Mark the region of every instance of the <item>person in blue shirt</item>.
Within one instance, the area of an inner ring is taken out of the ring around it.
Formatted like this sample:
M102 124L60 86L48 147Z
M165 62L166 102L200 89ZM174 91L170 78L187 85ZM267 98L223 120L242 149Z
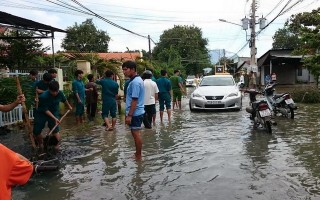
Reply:
M82 70L77 70L75 71L75 75L76 79L72 82L72 88L74 95L76 111L75 110L76 119L76 123L79 124L83 123L84 119L84 114L85 96L85 91L89 89L85 89L85 86L83 80L82 82L83 74L84 74ZM93 89L91 88L90 88L91 91Z
M43 138L41 134L42 131L45 126L46 122L48 122L48 126L51 131L55 125L60 123L59 118L60 120L60 110L59 108L60 102L63 102L68 109L72 110L71 106L67 100L63 92L59 90L59 83L56 81L51 81L48 85L48 90L39 95L39 104L37 109L35 110L34 117L33 133L36 138L38 145L41 150L43 149ZM59 127L58 125L52 133L55 138L56 143L54 144L56 149L58 150L60 140Z
M144 83L141 77L137 73L137 67L135 62L131 61L127 61L122 64L122 68L124 75L130 78L130 81L127 88L126 97L126 112L125 123L130 127L133 137L135 141L136 151L135 156L138 161L142 158L142 140L140 134L141 130L141 126L145 110L144 109Z
M163 121L163 116L165 105L166 107L168 116L168 120L170 123L171 119L171 91L172 89L170 80L167 77L167 71L165 70L161 70L161 77L156 81L159 91L158 96L159 100L159 104L160 118L161 124Z
M119 87L118 83L113 80L114 73L110 70L105 71L105 78L100 80L97 80L96 83L102 86L102 117L106 125L106 131L110 131L114 130L116 122L117 101L116 101L118 93ZM109 114L109 112L112 118L112 124L111 126L108 118Z

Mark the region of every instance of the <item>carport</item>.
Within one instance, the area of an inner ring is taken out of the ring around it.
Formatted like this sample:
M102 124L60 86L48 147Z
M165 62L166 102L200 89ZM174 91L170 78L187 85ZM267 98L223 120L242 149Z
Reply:
M297 80L297 70L302 67L302 60L303 56L299 55L292 55L292 49L272 49L267 52L258 59L258 65L260 69L260 79L261 77L260 84L264 86L264 77L267 75L271 76L272 73L276 73L277 77L277 80L278 84L295 84Z
M61 29L50 26L40 23L24 18L9 14L9 13L4 12L0 11L0 27L3 27L15 30L19 33L19 31L24 30L31 31L35 32L35 36L31 37L26 37L20 36L17 34L18 36L14 37L4 36L0 36L0 39L28 39L32 38L37 39L51 39L52 43L52 47L53 57L54 59L54 45L53 41L54 37L54 32L65 32L67 31ZM54 62L54 68L55 66L55 60Z

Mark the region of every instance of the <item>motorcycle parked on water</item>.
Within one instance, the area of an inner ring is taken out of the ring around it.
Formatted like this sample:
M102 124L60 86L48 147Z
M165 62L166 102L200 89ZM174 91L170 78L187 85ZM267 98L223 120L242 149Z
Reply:
M253 122L254 123L254 127L258 127L260 125L264 128L266 129L267 133L272 134L272 130L271 113L268 103L266 99L256 100L256 95L258 94L262 94L262 93L253 89L248 89L250 90L244 90L245 93L249 93L250 102L250 106L245 108L248 113L250 113L250 118Z
M265 86L263 93L267 101L269 106L272 110L272 114L276 117L279 112L283 117L294 119L294 111L296 108L296 106L293 100L290 95L291 94L285 93L279 94L275 94L275 86L278 84L271 82Z

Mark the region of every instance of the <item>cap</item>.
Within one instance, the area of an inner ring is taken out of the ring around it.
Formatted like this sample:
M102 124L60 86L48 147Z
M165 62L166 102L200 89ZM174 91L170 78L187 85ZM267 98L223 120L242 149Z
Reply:
M152 75L152 72L150 70L146 70L145 72L144 70L144 74L151 75Z

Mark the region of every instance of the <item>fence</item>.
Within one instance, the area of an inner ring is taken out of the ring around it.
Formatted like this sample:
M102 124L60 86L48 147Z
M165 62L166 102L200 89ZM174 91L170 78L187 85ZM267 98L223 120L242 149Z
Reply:
M4 75L7 75L9 77L13 77L19 75L17 76L22 75L29 75L29 71L31 70L12 70L10 71ZM37 79L38 80L42 80L43 74L46 72L38 72Z
M24 121L23 120L23 118L22 113L23 115L22 107L23 106L19 105L12 110L13 111L5 112L1 112L0 110L0 127L1 127L14 124L18 122ZM30 109L29 112L29 118L31 119L35 118L33 116L33 109Z

